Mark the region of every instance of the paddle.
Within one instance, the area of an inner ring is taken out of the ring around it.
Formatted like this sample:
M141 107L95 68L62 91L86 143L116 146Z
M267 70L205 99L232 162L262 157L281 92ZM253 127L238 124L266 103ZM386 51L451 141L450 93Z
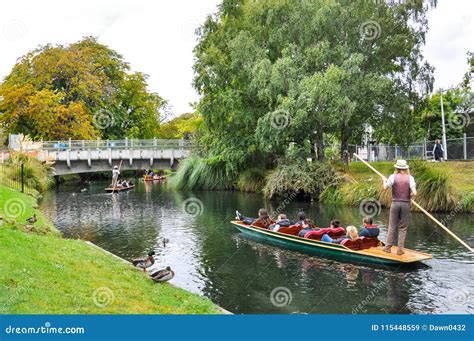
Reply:
M474 250L466 243L445 226L438 220L428 212L414 200L412 199L411 198L411 202L426 215L433 221L442 228L448 233L465 247L471 252L474 252ZM385 178L386 177L382 174L367 162L358 155L355 152L353 155L358 159L361 161L373 171L377 174L383 178Z

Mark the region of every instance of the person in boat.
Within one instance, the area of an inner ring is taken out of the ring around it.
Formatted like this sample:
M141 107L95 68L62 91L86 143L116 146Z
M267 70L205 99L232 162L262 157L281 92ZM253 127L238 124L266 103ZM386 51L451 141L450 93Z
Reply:
M115 165L112 171L112 188L116 187L117 186L118 178L120 174L120 170L119 170L117 165Z
M433 153L434 160L438 162L442 162L443 160L444 150L440 140L438 138L435 142L432 153Z
M372 217L365 217L363 220L363 226L359 233L360 238L361 237L365 237L374 238L378 237L380 230L378 226L379 225L373 224L373 220Z
M248 225L264 228L268 229L271 225L275 223L269 216L267 210L266 210L262 208L258 210L258 218L252 218L244 216L238 211L236 211L236 220L239 220Z
M355 226L348 226L346 229L346 235L340 238L335 239L331 238L328 234L323 234L321 241L332 243L340 244L343 240L348 239L355 240L359 237L357 229Z
M290 221L287 217L286 214L279 214L277 218L277 221L269 227L272 231L277 232L282 227L288 227L291 225Z
M394 244L395 234L398 230L398 238L397 255L404 255L404 247L410 216L411 197L416 196L417 194L415 179L410 175L408 163L404 160L397 160L395 167L395 173L388 178L383 177L383 185L384 191L391 187L392 191L392 201L390 211L388 233L387 241L383 251L390 253L392 245Z
M331 220L329 228L335 228L342 227L341 221L337 219L332 219L334 220Z
M306 214L303 212L299 212L298 215L298 220L295 225L298 225L303 227L298 234L299 237L303 237L306 233L311 231L318 230L312 220L306 218Z

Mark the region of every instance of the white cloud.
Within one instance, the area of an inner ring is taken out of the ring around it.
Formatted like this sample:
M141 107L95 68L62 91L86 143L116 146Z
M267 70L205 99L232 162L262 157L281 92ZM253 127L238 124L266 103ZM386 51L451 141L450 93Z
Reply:
M429 29L424 50L424 54L429 63L435 67L435 88L448 88L461 82L464 74L468 69L466 51L474 52L474 21L473 17L474 9L474 2L471 0L457 0L453 1L441 0L436 8L429 13Z
M85 36L98 36L100 42L108 45L123 55L135 71L144 72L150 76L149 81L150 89L157 92L164 98L169 100L175 114L180 114L190 110L188 103L199 99L191 84L193 76L193 49L195 42L194 29L205 20L206 16L215 12L221 0L143 0L139 1L125 0L83 0L79 2L52 0L35 1L31 0L17 0L2 3L2 9L0 13L0 79L7 75L18 58L35 47L49 43L56 44L64 44L74 42ZM474 7L474 2L470 0L440 0L437 8L430 13L425 57L435 67L436 87L448 87L460 82L466 69L466 50L474 51L474 25L472 15Z

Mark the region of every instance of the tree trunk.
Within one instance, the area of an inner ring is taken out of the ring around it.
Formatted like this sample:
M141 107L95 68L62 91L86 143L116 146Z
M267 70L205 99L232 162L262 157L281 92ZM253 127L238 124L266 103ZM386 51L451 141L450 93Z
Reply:
M346 124L341 127L341 141L340 156L346 166L348 163L348 159L350 158L348 150L348 141L349 137L347 133L348 133Z
M321 128L320 127L317 131L316 136L317 158L320 161L324 161L324 144L323 133Z

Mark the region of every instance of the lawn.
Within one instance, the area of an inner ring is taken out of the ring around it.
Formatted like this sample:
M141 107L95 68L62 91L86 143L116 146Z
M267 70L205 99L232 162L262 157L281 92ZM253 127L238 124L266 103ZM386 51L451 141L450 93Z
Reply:
M158 284L149 279L148 275L97 248L79 240L63 239L43 214L35 209L36 202L34 198L0 187L0 204L7 221L15 219L15 223L10 224L3 223L0 228L0 314L215 314L221 312L210 300L175 287L169 284ZM23 222L33 213L37 213L39 217L34 229L28 229ZM14 202L21 209L12 216L12 208L4 208L10 199L10 206Z
M448 174L449 178L449 184L453 190L453 192L456 196L460 197L474 191L474 162L470 161L464 162L453 162L433 163L431 162L425 163L431 168L439 170ZM354 162L350 164L348 174L358 181L378 181L379 177L365 165L360 162ZM393 173L394 168L393 167L394 162L375 162L370 164L373 166L383 174L387 176Z

